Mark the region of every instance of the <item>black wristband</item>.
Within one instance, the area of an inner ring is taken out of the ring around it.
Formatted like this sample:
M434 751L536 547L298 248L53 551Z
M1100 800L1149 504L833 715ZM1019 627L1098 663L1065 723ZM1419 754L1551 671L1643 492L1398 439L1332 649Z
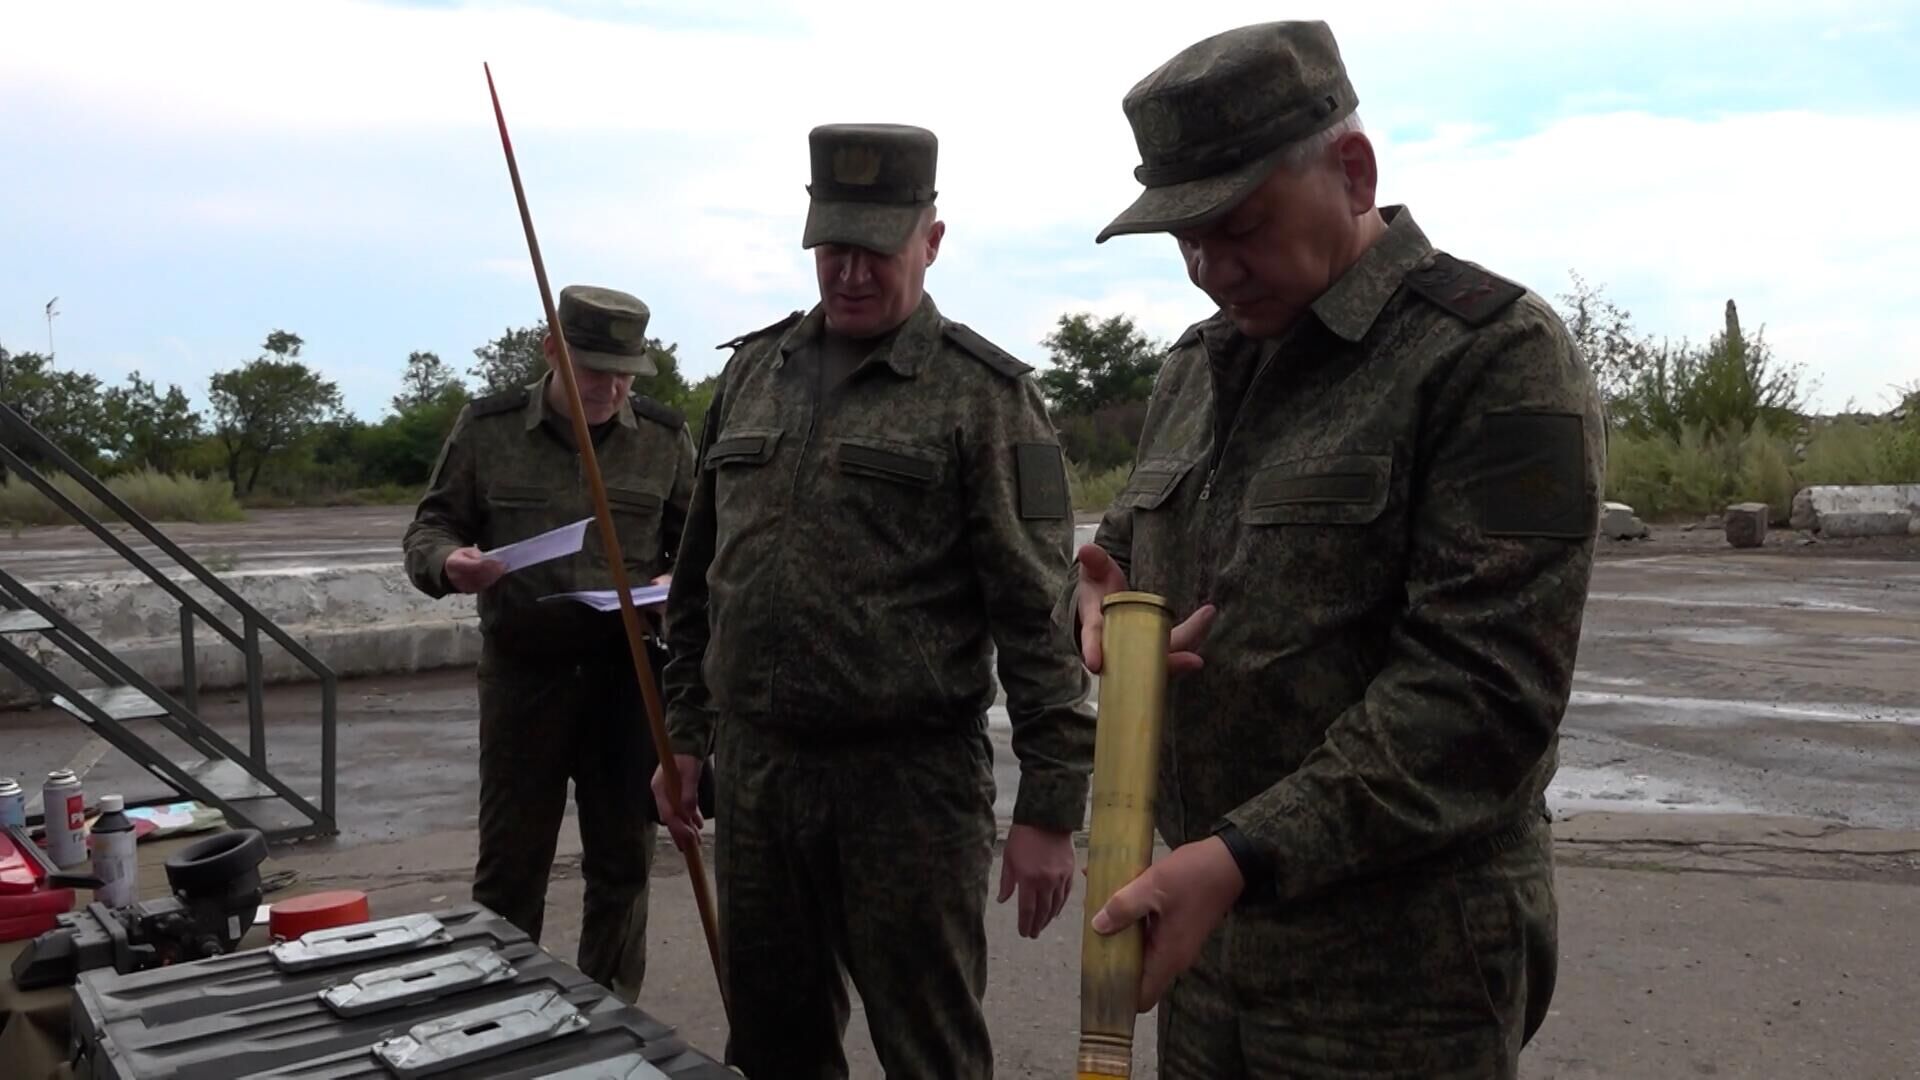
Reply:
M1211 834L1221 839L1233 858L1245 882L1241 900L1264 900L1271 896L1275 888L1275 871L1272 859L1260 851L1257 845L1229 820L1216 827Z

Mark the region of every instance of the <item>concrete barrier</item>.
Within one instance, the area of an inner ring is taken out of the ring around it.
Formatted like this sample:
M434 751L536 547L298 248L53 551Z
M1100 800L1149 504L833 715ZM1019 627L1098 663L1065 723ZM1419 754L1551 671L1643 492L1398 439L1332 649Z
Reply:
M413 588L398 562L349 566L242 569L220 574L222 581L342 677L409 673L478 663L481 643L473 599L459 595L433 601ZM29 582L30 588L79 627L111 648L116 656L165 690L178 691L184 685L178 602L142 574L122 573L83 580ZM201 689L218 690L246 685L243 652L205 624L195 624L195 672ZM263 673L270 684L310 679L310 671L264 633L261 639ZM79 688L98 685L92 675L34 635L15 640ZM171 579L238 630L242 624L233 610L190 577L175 574ZM0 671L0 707L30 705L38 696L9 672ZM1075 546L1092 542L1095 525L1075 526Z
M1827 485L1804 488L1795 495L1790 522L1793 528L1836 538L1920 534L1920 483L1891 485Z
M428 598L411 587L398 562L384 565L279 568L229 571L220 576L227 585L342 677L411 672L476 663L480 654L478 622L471 597ZM110 647L116 656L166 690L179 690L183 684L178 602L152 581L139 574L119 574L77 581L29 582L34 591L83 630ZM245 655L216 631L197 620L194 630L196 677L202 689L220 689L245 685ZM262 668L267 682L298 681L312 677L306 667L264 633L261 637ZM24 636L15 640L79 687L95 685L98 681L41 639ZM237 615L195 580L178 574L171 579L238 631L243 627ZM9 673L0 671L0 704L17 705L33 701L35 695Z

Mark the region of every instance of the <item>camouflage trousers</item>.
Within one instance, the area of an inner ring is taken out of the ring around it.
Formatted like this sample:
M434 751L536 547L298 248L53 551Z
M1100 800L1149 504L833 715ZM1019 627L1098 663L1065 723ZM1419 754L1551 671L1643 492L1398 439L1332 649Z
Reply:
M1557 911L1552 883L1551 836L1544 825L1479 865L1344 887L1312 901L1280 908L1236 911L1208 941L1198 962L1174 984L1159 1006L1159 1075L1165 1080L1421 1078L1425 1080L1511 1080L1518 1075L1518 1057L1546 1015L1557 974Z
M582 846L583 907L577 964L582 972L629 1002L635 1001L645 974L649 884L656 834L649 786L656 756L630 659L610 651L590 660L552 659L533 663L492 654L483 657L479 672L480 732L479 851L472 896L538 941L542 933L548 885L571 779Z
M722 959L733 1011L726 1061L754 1079L809 1080L849 1076L842 1040L849 1020L848 975L857 990L884 1074L891 1079L986 1080L992 1076L991 1047L983 1010L987 965L984 914L995 829L991 748L983 732L818 748L728 717L718 725L715 741L715 859Z

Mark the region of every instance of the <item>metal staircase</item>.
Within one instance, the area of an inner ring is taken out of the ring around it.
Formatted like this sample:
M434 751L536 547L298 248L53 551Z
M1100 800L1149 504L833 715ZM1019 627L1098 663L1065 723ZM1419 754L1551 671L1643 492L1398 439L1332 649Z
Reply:
M180 797L220 809L231 827L260 829L272 842L336 835L336 679L333 671L26 422L12 407L0 402L0 461L8 473L27 481L178 603L182 676L178 695L165 691L123 661L113 650L62 615L13 574L0 567L0 663L51 705L77 718L97 739L88 768L111 746L158 778ZM275 773L269 763L262 652L263 634L311 672L322 696L316 761L298 761L304 788L318 787L318 804ZM227 738L201 714L196 666L196 627L202 624L240 651L244 659L246 690L246 748ZM231 617L218 614L51 482L20 450L66 474L232 611ZM99 685L79 686L50 661L61 656ZM31 634L51 647L37 655L22 644Z

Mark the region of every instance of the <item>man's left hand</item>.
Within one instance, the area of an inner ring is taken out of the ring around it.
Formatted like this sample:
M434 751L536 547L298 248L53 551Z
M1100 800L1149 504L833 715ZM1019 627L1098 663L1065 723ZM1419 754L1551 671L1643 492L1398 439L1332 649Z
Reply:
M1034 938L1060 913L1070 895L1075 864L1071 833L1015 823L1009 829L1005 845L998 901L1003 904L1017 891L1019 895L1019 931L1022 937Z
M1174 979L1193 964L1207 938L1224 919L1244 889L1244 879L1225 843L1216 836L1180 846L1116 892L1091 921L1094 931L1108 936L1144 919L1144 952L1137 1008L1141 1014L1153 1009Z

